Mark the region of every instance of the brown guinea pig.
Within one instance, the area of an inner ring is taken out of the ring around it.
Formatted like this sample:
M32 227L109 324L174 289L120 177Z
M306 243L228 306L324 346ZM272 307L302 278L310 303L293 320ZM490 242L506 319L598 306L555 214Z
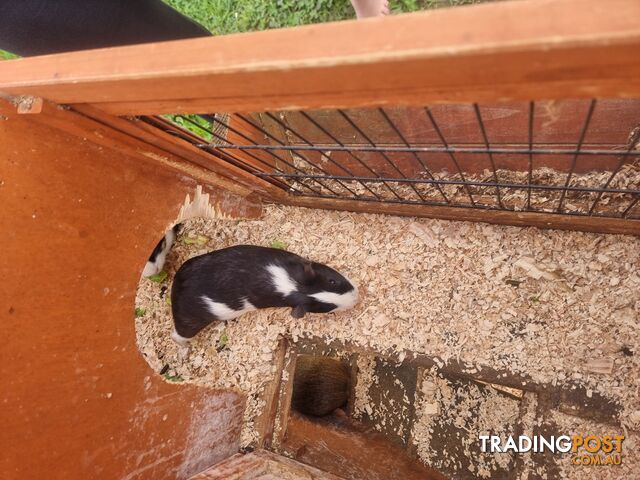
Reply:
M328 415L346 404L349 396L350 376L348 367L341 360L327 357L306 355L299 355L296 360L292 401L292 408L298 412L306 415L319 417Z

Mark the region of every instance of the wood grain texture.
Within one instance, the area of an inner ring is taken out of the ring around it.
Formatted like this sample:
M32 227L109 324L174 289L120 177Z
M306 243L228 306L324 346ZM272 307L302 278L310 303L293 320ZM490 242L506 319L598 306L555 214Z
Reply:
M85 121L85 128L90 128L98 123L107 127L102 135L108 135L114 138L114 144L122 145L126 140L129 144L136 142L138 152L144 152L143 147L151 152L146 154L147 157L159 160L170 155L176 156L173 165L182 167L185 173L197 179L201 179L211 185L216 185L243 196L247 197L254 193L276 198L283 194L282 190L211 154L203 151L186 141L143 122L112 116L89 106L84 105L76 107L78 112L95 122ZM82 121L78 119L75 123Z
M225 460L190 479L191 480L317 480L340 480L344 477L339 477L280 455L275 454L265 450L259 450L246 454L238 454Z
M281 384L282 380L282 372L284 371L285 361L288 345L287 339L283 337L279 340L275 358L275 376L263 391L262 396L265 402L265 406L261 415L256 420L258 435L258 448L270 448L272 442L280 397Z
M5 340L1 356L0 422L4 428L0 440L0 472L3 479L47 478L138 479L173 478L184 479L237 451L245 399L238 393L165 382L143 359L136 344L133 313L136 290L145 261L168 225L174 220L187 193L191 193L195 183L135 152L134 143L122 145L117 141L108 144L103 128L90 135L73 112L62 111L51 114L46 108L38 115L17 115L14 106L0 100L0 224L5 226L0 240L2 285L0 289L0 333ZM60 127L64 120L72 120L68 128Z
M323 470L351 479L384 480L392 479L419 480L445 480L443 476L433 469L426 467L416 460L409 457L403 448L388 441L380 433L353 431L347 426L338 427L330 424L312 421L296 413L292 413L288 422L286 437L282 446L283 451L297 460Z
M319 152L305 151L303 155L316 164L321 164L332 175L345 175L347 171L338 167L336 163L358 176L371 176L363 163L384 177L397 177L397 171L378 153L363 151L350 153L331 149L339 142L350 147L371 147L370 143L336 110L320 110L311 112L285 112L279 115L293 133L285 134L281 126L271 121L262 121L263 128L284 143L291 146L306 145L297 135L330 153L331 163ZM614 155L582 155L575 166L574 173L613 170L620 160L614 154L623 150L631 131L640 124L640 99L604 99L598 101L581 149L608 150ZM556 149L575 150L590 102L585 100L536 101L532 129L532 142L535 149ZM498 102L481 104L480 109L488 140L492 148L528 149L529 102ZM432 105L430 112L449 145L464 148L485 148L479 124L472 105L467 104ZM383 111L410 146L434 148L444 146L423 107L386 107ZM344 112L362 132L379 146L406 146L379 109L349 109ZM456 166L447 153L418 153L419 160L411 153L387 152L387 156L408 177L415 177L425 170L421 161L434 173L442 171L457 172ZM486 153L456 153L455 158L464 173L480 173L491 166ZM529 159L527 154L494 154L495 168L527 172ZM571 155L546 155L534 155L533 164L535 169L546 167L566 173L571 165ZM318 125L330 133L334 138L329 137ZM290 152L276 151L280 156ZM629 164L636 159L629 157Z
M525 0L502 2L389 17L217 37L96 50L8 61L0 63L0 92L12 95L35 95L63 104L92 103L113 114L145 114L174 112L239 111L446 102L640 96L640 62L636 62L640 44L640 3L634 0L564 0Z
M342 210L364 213L371 213L434 218L448 220L480 222L523 227L535 227L545 229L575 230L580 231L635 235L640 235L640 221L623 219L551 214L546 213L505 211L469 208L456 208L425 205L413 205L310 197L298 197L290 196L286 204L311 208Z

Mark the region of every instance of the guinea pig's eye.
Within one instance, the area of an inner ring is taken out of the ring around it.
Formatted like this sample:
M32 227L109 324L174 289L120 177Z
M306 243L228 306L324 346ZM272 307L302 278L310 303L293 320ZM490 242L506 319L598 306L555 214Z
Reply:
M330 279L329 282L330 285L334 286L336 285L336 281L332 279Z

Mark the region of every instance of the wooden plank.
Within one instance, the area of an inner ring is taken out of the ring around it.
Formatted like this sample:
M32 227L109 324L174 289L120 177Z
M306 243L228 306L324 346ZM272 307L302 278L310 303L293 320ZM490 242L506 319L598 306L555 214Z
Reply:
M293 382L296 365L297 355L297 351L293 349L289 351L289 357L285 359L284 368L285 373L283 376L286 380L282 381L280 387L280 392L278 398L277 414L275 419L274 428L271 441L273 448L278 448L285 438L291 411L291 403L293 392Z
M269 462L269 469L275 480L284 480L290 478L294 478L302 480L343 480L345 477L335 475L277 454L264 450L258 450L255 454ZM286 474L292 474L297 476L289 476Z
M0 366L3 386L0 392L2 431L0 438L0 470L2 479L51 478L83 479L87 478L124 479L185 478L238 451L245 400L240 393L167 382L150 368L137 347L133 314L137 287L144 264L168 225L175 219L186 195L193 192L193 185L171 171L119 149L94 142L91 132L79 137L47 122L47 105L39 115L18 115L14 106L0 100L0 224L7 227L0 239L0 275L6 280L0 290L2 332L12 338L3 345ZM62 111L66 119L82 122L82 116Z
M554 229L619 234L640 235L640 221L623 219L527 212L503 211L469 208L458 208L423 205L413 205L324 198L290 196L285 203L291 205L312 208L342 210L365 213L372 213L433 218L449 220L482 222L523 227L535 227L545 229Z
M196 475L192 476L189 480L245 480L258 478L258 476L267 473L268 467L266 460L252 453L246 454L239 453L232 456Z
M589 100L566 99L562 100L536 102L533 122L534 144L576 145L589 107ZM640 99L599 99L583 145L618 145L626 143L629 132L640 123ZM528 144L528 132L529 102L492 102L479 105L489 141L493 145ZM471 104L452 103L430 106L431 112L448 143L452 145L482 144L483 140L476 115ZM421 145L441 145L442 143L423 107L384 107L385 112L410 144ZM360 108L345 110L346 114L371 138L381 145L402 143L377 109ZM307 112L308 116L325 128L342 143L349 145L362 145L367 143L337 111L324 109ZM324 134L299 112L285 112L285 121L291 128L315 144L335 144L332 140Z
M342 478L290 459L264 450L257 450L247 454L237 454L227 459L197 475L193 476L190 480L242 480L293 479L318 480L341 480Z
M289 146L306 145L296 134L304 138L330 156L331 162L319 152L303 151L304 156L333 175L344 175L350 172L357 176L371 176L364 164L385 177L399 177L398 172L378 153L364 151L346 152L332 149L338 142L351 147L371 147L370 143L336 110L321 110L310 112L282 112L282 121L292 130L288 136L282 127L271 120L264 123L267 130ZM615 153L624 150L631 131L640 124L640 99L602 99L597 104L582 149L609 150L613 155L584 155L575 163L574 174L596 171L613 171L620 161ZM538 101L534 111L533 132L534 148L574 150L580 137L590 100ZM529 102L483 103L480 108L488 139L492 148L528 149ZM431 112L447 142L452 146L485 149L478 121L472 105L467 104L432 105ZM442 143L423 107L389 107L383 110L408 143L417 147L443 147ZM405 146L402 140L378 109L349 109L344 112L361 130L379 146ZM421 162L433 173L443 172L456 173L458 168L447 153L417 153L418 158L411 153L387 152L386 156L408 177L421 176L425 170ZM456 153L455 158L464 173L480 173L491 167L487 154ZM545 155L533 156L534 169L551 168L559 172L569 172L573 155ZM494 154L497 169L526 172L529 164L529 154ZM280 149L279 155L291 153ZM634 162L634 157L628 157L627 162Z
M374 480L387 480L393 478L408 480L442 480L446 478L436 471L409 457L403 448L390 442L377 432L363 432L346 424L339 426L324 422L310 420L294 412L289 418L286 437L282 447L284 452L298 460L325 471L351 478Z
M283 190L217 157L213 154L204 151L184 140L145 123L113 116L87 105L79 105L76 109L81 114L128 136L133 137L143 142L149 148L159 152L163 151L165 156L168 152L206 170L210 183L213 178L219 177L221 185L228 189L233 188L245 196L255 192L271 198L278 198L284 195ZM118 139L121 143L125 138L119 135Z
M230 115L228 119L229 128L227 134L227 141L232 144L245 145L268 143L268 140L264 134L257 129L235 115ZM292 172L276 156L283 156L277 152L272 153L258 150L246 151L229 149L223 151L241 159L251 165L264 172L272 172L278 169L284 172ZM260 119L257 115L249 116L251 120L260 126Z
M145 114L171 112L244 111L444 102L640 96L640 62L636 62L640 44L640 3L635 0L565 0L525 0L502 2L389 17L235 35L87 51L7 61L0 64L0 91L6 94L40 96L59 103L94 103L113 114Z
M31 116L34 122L41 123L54 127L107 148L112 148L127 154L132 158L146 162L159 164L168 169L181 173L199 181L203 181L212 186L216 186L243 197L249 196L253 190L207 169L186 161L150 143L144 143L131 136L118 131L110 126L102 124L63 108L46 102L43 107L43 113ZM118 118L113 118L114 123Z
M258 448L270 448L272 442L280 398L282 375L284 369L285 359L288 343L287 339L283 337L279 341L275 356L275 376L271 382L265 387L262 397L266 402L263 412L256 421L258 436Z

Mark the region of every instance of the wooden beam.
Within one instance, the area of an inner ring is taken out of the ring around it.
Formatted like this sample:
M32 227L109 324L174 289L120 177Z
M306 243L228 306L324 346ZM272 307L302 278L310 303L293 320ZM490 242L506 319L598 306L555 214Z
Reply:
M328 472L350 478L373 480L385 480L393 478L412 480L444 480L445 477L435 470L424 465L417 460L410 458L403 448L389 441L377 432L364 432L346 422L339 426L319 420L315 421L294 412L290 416L284 441L282 451L297 460Z
M40 96L61 104L92 103L112 114L147 114L171 112L238 111L450 102L599 97L640 97L640 64L637 60L640 49L640 3L635 0L527 0L487 4L380 18L226 36L87 51L0 62L0 93Z
M205 168L175 155L155 145L158 141L147 143L142 142L132 136L115 129L110 125L102 124L64 108L45 102L39 115L30 115L34 122L49 126L104 147L118 151L133 159L147 163L153 163L167 169L183 175L210 186L218 187L243 198L253 196L257 188L244 185L232 178L222 176L211 167ZM113 117L114 122L120 119ZM253 203L259 199L253 198Z
M254 480L283 479L328 480L344 480L343 477L338 477L334 475L295 461L283 456L274 454L265 450L257 450L246 454L237 454L226 459L203 472L190 478L189 480Z
M283 336L279 341L274 361L276 374L272 381L266 386L262 396L265 402L265 406L262 413L256 421L257 428L259 436L258 441L257 448L270 448L272 442L280 398L282 375L285 365L285 358L288 346L288 340Z
M616 234L626 234L640 236L640 220L636 220L542 213L517 211L504 211L475 208L463 208L440 206L373 202L357 200L350 200L326 198L289 196L284 203L302 207L350 211L355 212L424 217L448 220L467 221L548 229L572 230Z
M254 192L272 199L279 199L286 195L283 190L260 178L219 158L214 154L202 150L184 140L145 123L106 114L100 110L87 105L79 105L75 109L85 116L117 131L144 142L151 148L161 150L180 157L188 162L200 167L211 176L220 176L228 183L224 185L229 189L229 184L246 192Z

